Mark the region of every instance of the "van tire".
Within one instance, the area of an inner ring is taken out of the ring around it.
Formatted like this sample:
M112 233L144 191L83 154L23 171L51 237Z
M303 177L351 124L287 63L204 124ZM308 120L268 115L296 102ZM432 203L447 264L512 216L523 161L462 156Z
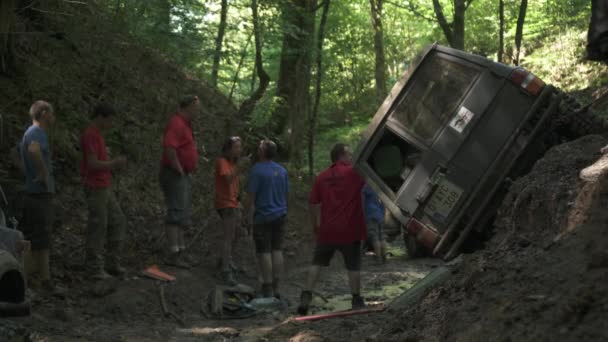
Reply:
M422 257L426 255L426 251L425 247L419 244L414 237L410 235L406 232L403 232L403 238L405 247L408 255L411 259L418 258Z

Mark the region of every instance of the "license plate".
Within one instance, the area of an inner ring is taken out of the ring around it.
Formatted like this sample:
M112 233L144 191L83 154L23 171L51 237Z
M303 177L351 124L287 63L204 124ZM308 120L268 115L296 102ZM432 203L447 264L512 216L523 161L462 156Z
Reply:
M458 202L462 194L463 190L452 183L444 179L440 184L425 207L425 213L434 219L442 223L446 221L449 215Z

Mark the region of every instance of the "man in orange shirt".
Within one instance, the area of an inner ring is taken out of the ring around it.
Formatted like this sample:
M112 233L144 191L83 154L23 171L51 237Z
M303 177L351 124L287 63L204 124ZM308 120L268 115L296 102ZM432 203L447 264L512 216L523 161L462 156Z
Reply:
M240 177L247 163L247 158L240 158L242 151L242 140L237 136L229 138L224 144L222 148L222 156L216 160L215 169L215 207L221 217L223 229L223 241L221 251L221 261L223 281L230 285L236 284L233 274L234 266L232 262L232 254L238 237L238 233L241 215L240 211L239 194Z
M183 258L182 254L185 249L184 230L192 225L192 211L191 207L192 187L192 174L195 170L198 162L198 154L193 136L192 121L200 111L200 102L197 96L189 95L181 99L179 105L179 111L170 119L165 128L163 139L163 153L161 161L160 182L165 198L167 207L167 214L165 222L167 225L166 230L169 247L169 256L166 263L170 265L185 268L190 266Z

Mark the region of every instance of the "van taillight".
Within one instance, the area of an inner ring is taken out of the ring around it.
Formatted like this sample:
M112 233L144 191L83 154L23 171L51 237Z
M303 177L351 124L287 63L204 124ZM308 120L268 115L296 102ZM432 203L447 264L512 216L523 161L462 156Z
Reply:
M517 68L512 71L510 76L510 80L515 84L523 89L532 95L536 96L540 94L541 90L545 87L545 83L533 74L529 72L522 68Z
M420 244L430 249L433 249L437 243L439 239L439 234L435 231L423 223L417 220L412 218L407 224L406 229L409 235L413 236Z

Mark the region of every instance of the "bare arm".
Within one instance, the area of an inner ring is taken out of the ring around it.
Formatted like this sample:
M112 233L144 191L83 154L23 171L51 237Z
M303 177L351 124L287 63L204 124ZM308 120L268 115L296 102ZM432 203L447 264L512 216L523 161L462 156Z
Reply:
M176 149L169 147L165 147L165 152L172 166L179 174L184 175L184 172L182 166L177 157L177 154Z
M112 170L121 167L126 163L126 159L124 157L120 157L109 161L100 161L95 153L87 154L87 164L91 169L98 170Z
M225 180L229 183L231 182L245 172L250 162L251 155L248 155L250 156L243 157L239 159L239 160L233 169L231 173L227 174L224 176Z
M43 160L41 148L39 142L34 141L29 144L28 149L28 154L32 160L34 166L36 170L38 177L37 175L36 181L43 182L41 183L47 184L48 178L48 171L46 166Z
M23 161L17 147L13 147L11 150L11 157L14 164L22 173L25 173L25 168L23 162Z
M315 204L310 204L309 207L310 216L311 224L314 233L317 234L320 226L320 211L321 205L319 204L313 205Z
M255 194L250 192L247 192L245 198L243 206L243 219L246 226L247 226L248 232L250 232L251 228L251 224L253 220L253 210Z

